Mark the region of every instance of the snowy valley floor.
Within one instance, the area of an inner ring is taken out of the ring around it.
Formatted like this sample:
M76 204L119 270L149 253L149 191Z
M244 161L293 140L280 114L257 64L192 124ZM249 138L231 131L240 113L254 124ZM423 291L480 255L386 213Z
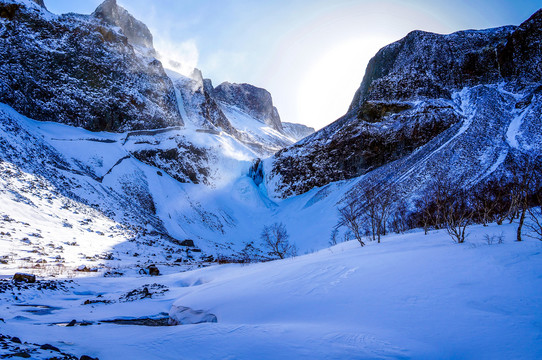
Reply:
M381 244L371 243L361 249L356 242L349 242L293 259L249 265L221 265L180 273L167 273L159 277L139 276L108 278L97 275L78 279L65 283L65 290L23 290L14 297L9 290L0 295L0 334L20 337L23 342L54 345L65 352L77 355L87 354L102 359L477 359L542 359L542 241L530 239L520 243L514 241L516 226L512 225L473 226L466 244L454 244L444 231L433 231L425 237L422 232L385 236ZM164 318L173 304L209 311L217 316L218 323L156 327L103 323L109 319L129 319L141 317ZM502 232L505 243L488 245L484 238L486 234L499 236ZM145 287L154 295L142 299L128 292ZM54 350L32 354L33 358L54 357ZM50 306L51 308L24 307L20 304ZM69 327L63 325L75 319L79 324ZM0 348L0 357L10 352ZM86 326L79 325L84 321L92 324Z

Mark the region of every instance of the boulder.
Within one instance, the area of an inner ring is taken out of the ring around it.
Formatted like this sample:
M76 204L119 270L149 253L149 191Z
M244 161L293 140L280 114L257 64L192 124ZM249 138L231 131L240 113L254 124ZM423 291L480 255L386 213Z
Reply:
M181 246L194 247L195 245L193 240L189 239L186 239L180 243Z
M13 277L13 281L18 282L35 283L36 281L36 276L32 274L20 273L16 273Z
M98 360L98 358L94 358L86 355L82 355L79 360Z
M152 276L156 276L160 275L160 271L159 270L156 266L157 265L152 264L147 267L148 273L148 274Z
M173 305L170 310L168 324L171 325L200 324L198 323L217 323L217 316L204 310L194 310L188 307Z
M40 349L45 350L49 350L57 352L61 352L59 351L61 350L56 347L49 344L45 344L40 346Z

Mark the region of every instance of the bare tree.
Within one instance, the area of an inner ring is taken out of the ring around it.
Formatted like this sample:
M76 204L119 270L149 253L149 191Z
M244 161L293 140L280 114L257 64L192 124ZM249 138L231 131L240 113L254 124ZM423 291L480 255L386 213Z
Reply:
M456 243L464 243L466 238L466 227L471 224L472 220L473 212L471 197L466 189L460 188L461 184L451 185L447 192L448 196L444 204L446 205L443 209L444 228Z
M398 234L403 233L409 229L408 217L409 211L406 201L403 198L396 203L395 210L391 217L391 229Z
M338 241L337 240L339 232L339 229L336 227L334 227L330 235L329 245L332 246L337 245Z
M380 243L381 236L386 234L387 223L390 216L393 205L396 199L395 189L389 184L379 184L372 187L366 187L362 194L365 202L361 209L365 217L370 225L372 240Z
M285 225L282 223L276 223L264 227L260 236L262 242L262 246L268 250L268 255L272 258L278 258L283 259L286 257L297 256L297 250L295 245L289 243L288 239L289 237Z
M358 199L350 200L343 208L339 208L339 221L336 227L344 226L349 229L349 230L362 247L365 246L363 239L362 219Z
M531 207L528 211L530 222L525 225L530 231L530 233L526 235L528 236L542 241L542 212L540 207Z
M527 212L529 216L529 222L526 223L526 227L531 231L526 235L528 236L542 241L542 174L539 172L535 174L535 178L533 182L533 191L531 207L529 207Z
M416 202L416 206L418 210L420 219L426 235L427 235L430 228L439 229L443 226L445 221L444 216L444 210L447 205L449 188L449 181L445 177L444 173L438 172L432 179L427 186L421 197Z
M476 220L480 222L485 226L490 222L494 221L500 207L502 208L503 204L502 199L502 193L498 190L502 187L497 181L493 180L475 187L472 191L472 199L475 212Z
M381 236L386 234L386 228L388 219L391 213L396 196L393 188L387 184L378 184L376 185L363 187L355 194L354 199L348 202L344 207L339 209L339 222L336 226L343 226L347 227L361 246L365 245L364 239L365 231L368 227L369 237L371 240L380 243Z
M517 241L522 241L522 230L528 209L531 207L532 198L538 191L537 185L539 184L542 172L540 156L522 156L515 158L511 166L512 178L512 186L513 202L515 205L515 212L518 214L519 218L517 233Z
M431 226L437 229L444 228L454 241L458 243L463 243L466 238L466 227L471 223L474 214L472 197L469 192L465 188L466 181L462 178L451 181L440 174L435 177L427 187L421 198L415 203L418 208L418 213L420 217L426 233Z

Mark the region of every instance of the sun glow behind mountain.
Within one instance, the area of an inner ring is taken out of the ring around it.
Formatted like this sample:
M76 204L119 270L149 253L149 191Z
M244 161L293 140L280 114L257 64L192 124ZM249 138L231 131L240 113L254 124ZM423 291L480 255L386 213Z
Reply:
M353 39L340 43L323 53L308 68L298 87L297 96L297 114L296 118L301 119L319 128L328 124L330 119L336 119L344 114L350 104L352 97L359 85L359 81L364 75L366 65L374 54L387 43L385 39L373 38Z

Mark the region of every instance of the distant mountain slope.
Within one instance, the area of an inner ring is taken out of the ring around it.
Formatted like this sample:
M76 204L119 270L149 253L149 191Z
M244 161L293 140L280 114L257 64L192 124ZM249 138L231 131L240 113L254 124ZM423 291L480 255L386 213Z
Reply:
M270 201L262 187L258 187L248 175L256 154L232 136L199 131L193 128L134 131L121 133L95 132L52 122L39 122L24 117L5 104L0 104L0 230L0 261L0 273L14 271L21 262L32 268L39 264L38 272L59 269L70 273L80 265L99 268L144 266L149 260L165 266L176 266L175 260L188 260L186 249L178 244L185 239L192 239L201 251L191 258L198 261L210 255L230 256L242 250L247 243L257 240L263 226L276 221L284 222L300 251L324 247L328 240L327 233L336 221L334 206L348 187L331 186L325 191L313 191L281 204ZM331 214L312 226L299 226L301 221L309 221L322 212ZM184 161L173 161L177 157Z
M284 132L291 137L292 137L298 141L314 133L315 129L302 124L284 122L282 123Z
M177 92L177 98L182 116L186 119L187 127L218 133L222 130L250 148L260 157L266 157L286 146L292 145L297 139L289 135L283 130L278 111L273 105L271 94L264 89L246 84L221 84L214 88L211 79L204 79L201 72L196 68L190 77L184 76L168 69L169 75L173 82Z
M473 179L479 179L499 169L508 151L540 151L542 134L541 105L542 76L540 39L542 35L542 9L517 28L512 26L479 31L471 30L445 35L414 31L399 41L381 49L369 63L365 76L346 115L330 125L298 143L277 153L267 168L267 177L271 192L280 197L288 197L334 181L353 178L377 170L380 175L404 181L411 175L429 177L439 171L456 172L456 177L467 170Z

